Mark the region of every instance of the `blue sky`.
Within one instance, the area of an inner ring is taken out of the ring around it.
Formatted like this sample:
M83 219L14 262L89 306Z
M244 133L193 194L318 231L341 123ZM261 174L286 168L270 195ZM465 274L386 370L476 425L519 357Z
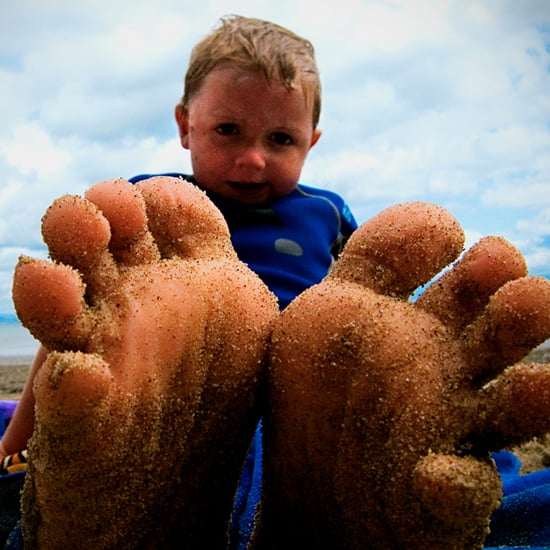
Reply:
M550 0L342 0L338 2L231 0L82 1L66 0L0 0L2 11L0 29L0 313L12 313L11 279L19 254L46 257L40 234L40 217L53 199L65 193L80 194L94 182L110 177L129 177L139 172L190 171L189 155L180 148L172 118L174 104L179 100L190 49L224 14L235 13L273 20L310 39L315 45L324 88L321 122L323 136L308 158L301 182L335 190L346 198L360 223L389 205L409 200L428 200L449 208L465 228L469 245L485 235L496 234L508 238L522 250L532 273L550 275Z

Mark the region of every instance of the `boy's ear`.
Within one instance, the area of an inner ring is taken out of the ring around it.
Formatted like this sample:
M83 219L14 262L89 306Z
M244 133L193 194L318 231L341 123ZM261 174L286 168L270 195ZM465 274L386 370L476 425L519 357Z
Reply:
M310 146L310 148L314 146L318 141L322 134L322 132L320 129L316 128L315 128L313 132L311 141Z
M177 124L179 132L180 140L182 146L187 149L189 148L189 121L187 109L185 109L181 104L177 104L175 108L175 117Z

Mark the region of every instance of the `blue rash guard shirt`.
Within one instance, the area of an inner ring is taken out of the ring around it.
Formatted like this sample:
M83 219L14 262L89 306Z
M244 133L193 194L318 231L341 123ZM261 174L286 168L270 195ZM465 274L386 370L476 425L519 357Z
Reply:
M232 243L239 258L255 272L278 298L280 309L284 309L296 296L325 277L349 237L357 227L357 223L345 201L336 193L299 184L290 194L264 206L251 206L232 201L206 191L207 195L221 211L229 226ZM192 182L200 188L200 184L192 176L176 173L167 173L162 175L176 177ZM128 180L133 183L155 176L143 173Z

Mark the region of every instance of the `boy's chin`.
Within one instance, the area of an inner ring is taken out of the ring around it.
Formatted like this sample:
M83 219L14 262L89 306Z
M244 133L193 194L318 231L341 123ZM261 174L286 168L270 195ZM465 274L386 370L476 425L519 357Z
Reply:
M264 205L274 201L284 195L279 196L274 192L269 182L253 183L227 182L219 194L225 198L244 204L251 206Z

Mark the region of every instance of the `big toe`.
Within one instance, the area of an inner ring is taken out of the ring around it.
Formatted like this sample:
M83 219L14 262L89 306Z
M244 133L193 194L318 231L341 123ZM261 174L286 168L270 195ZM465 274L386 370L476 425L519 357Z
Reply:
M444 208L430 203L420 202L411 202L390 207L362 225L351 237L333 271L332 276L362 283L380 293L405 298L421 285L427 282L461 253L464 240L464 234L457 220Z

